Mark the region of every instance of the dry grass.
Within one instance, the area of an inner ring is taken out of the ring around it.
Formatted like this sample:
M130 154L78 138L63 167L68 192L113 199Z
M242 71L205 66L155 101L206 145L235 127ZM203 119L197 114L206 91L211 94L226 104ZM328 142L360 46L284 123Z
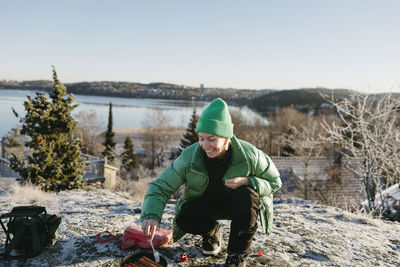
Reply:
M143 202L145 195L147 191L148 184L156 179L160 173L165 167L156 168L155 170L150 170L141 166L134 172L138 178L138 180L131 179L117 176L116 186L115 191L122 194L125 197L131 200L136 201Z
M10 200L6 203L10 206L25 205L46 205L46 203L51 202L51 198L56 193L48 193L41 190L39 186L34 185L27 183L26 185L22 185L18 182L14 182L1 188L0 189L0 193L5 196L5 198ZM138 180L126 179L117 176L116 186L115 191L122 194L125 197L133 201L142 202L146 193L148 185L150 182L154 181L165 168L164 165L153 170L141 167L136 171L136 175L140 178ZM88 190L94 190L90 186L85 189Z
M140 166L135 172L135 174L138 178L138 180L131 179L123 177L117 176L116 185L115 191L121 194L125 197L131 200L138 202L143 202L146 192L147 192L148 184L156 179L165 168L165 166L161 166L157 167L153 170L148 169L142 166Z
M47 193L42 191L39 186L36 186L31 184L21 185L17 182L13 183L5 189L4 188L4 193L9 201L9 206L26 205L43 205L53 197L54 193Z
M139 202L143 202L144 198L145 195L147 190L148 184L154 180L154 178L146 177L148 178L142 178L138 180L127 180L119 178L117 180L117 184L115 190L116 191L120 193L125 197L133 201Z

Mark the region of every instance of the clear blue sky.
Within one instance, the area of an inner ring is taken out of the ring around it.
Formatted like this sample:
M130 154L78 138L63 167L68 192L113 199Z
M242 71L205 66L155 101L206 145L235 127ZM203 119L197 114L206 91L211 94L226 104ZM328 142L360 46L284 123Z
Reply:
M51 79L51 65L55 65L62 82L94 81L167 82L198 87L202 83L207 87L226 87L256 89L288 89L306 87L348 88L366 92L400 92L400 1L338 0L332 1L312 0L208 1L157 1L149 0L103 1L99 0L37 1L0 0L0 79L24 80Z

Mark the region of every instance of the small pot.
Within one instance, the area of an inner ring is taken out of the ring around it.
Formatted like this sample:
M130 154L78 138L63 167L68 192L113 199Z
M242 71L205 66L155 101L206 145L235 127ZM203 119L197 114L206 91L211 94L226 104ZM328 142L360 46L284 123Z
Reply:
M138 260L144 256L145 256L151 260L155 261L154 260L154 256L153 253L149 252L139 252L127 256L122 260L120 266L123 267L125 264L137 261ZM168 266L167 260L162 256L160 254L160 261L161 262L157 263L165 267Z

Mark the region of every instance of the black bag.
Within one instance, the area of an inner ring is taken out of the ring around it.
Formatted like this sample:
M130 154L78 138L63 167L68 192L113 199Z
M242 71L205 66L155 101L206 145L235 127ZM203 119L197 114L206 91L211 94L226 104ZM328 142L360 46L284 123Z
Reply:
M46 211L45 207L35 206L20 206L18 207L14 207L11 212L1 215L0 220L1 225L6 235L4 257L6 258L10 256L11 251L15 249L23 251L23 254L16 257L33 257L37 255L46 247L54 246L57 238L57 229L61 221L61 218L55 215L48 215ZM2 220L7 218L9 218L6 229Z

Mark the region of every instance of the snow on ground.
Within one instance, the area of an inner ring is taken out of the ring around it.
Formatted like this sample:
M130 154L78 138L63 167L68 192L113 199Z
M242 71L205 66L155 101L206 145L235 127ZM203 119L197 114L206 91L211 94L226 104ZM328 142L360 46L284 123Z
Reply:
M268 236L259 231L255 235L251 254L248 259L248 266L400 266L400 224L373 219L357 214L352 214L335 208L319 205L300 199L275 200L275 219L272 234ZM140 250L134 249L121 250L119 242L98 243L95 238L96 234L106 230L121 236L125 228L131 224L139 224L139 214L135 214L135 209L140 208L142 203L131 201L121 194L102 189L96 189L92 191L77 190L54 193L43 193L33 188L21 189L12 186L7 190L0 190L0 214L11 211L13 206L30 204L43 205L50 214L54 213L63 218L59 230L59 239L54 248L45 249L39 256L25 260L8 260L0 259L0 266L118 266L124 257ZM210 266L224 262L229 231L229 221L221 221L223 225L224 246L220 255L206 257L201 254L201 237L188 234L181 240L158 250L168 261L169 266ZM162 227L169 228L172 224L174 204L169 202L164 213ZM181 263L178 258L184 251L189 255L189 262ZM5 235L1 230L1 239L0 252L4 250ZM257 252L261 252L265 255L259 258Z

